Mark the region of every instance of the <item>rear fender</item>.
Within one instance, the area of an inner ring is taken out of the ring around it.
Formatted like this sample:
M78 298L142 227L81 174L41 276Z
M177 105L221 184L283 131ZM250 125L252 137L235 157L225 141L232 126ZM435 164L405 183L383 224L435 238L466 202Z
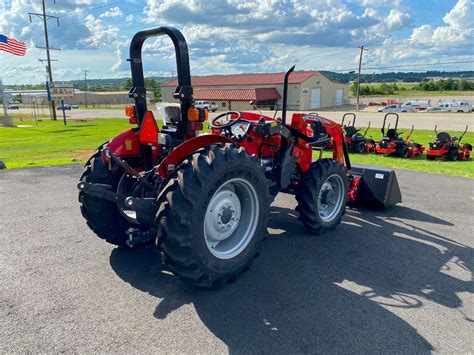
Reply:
M189 156L194 152L199 149L213 144L221 143L225 144L226 143L236 144L237 143L228 138L220 135L214 134L205 134L187 140L178 146L168 155L162 161L156 168L157 173L162 177L165 177L176 169L176 168L185 158Z
M137 129L131 129L121 133L113 138L107 143L103 146L108 148L117 156L121 158L126 159L132 157L141 155L141 147L139 139L139 133ZM102 154L103 159L106 164L109 158Z

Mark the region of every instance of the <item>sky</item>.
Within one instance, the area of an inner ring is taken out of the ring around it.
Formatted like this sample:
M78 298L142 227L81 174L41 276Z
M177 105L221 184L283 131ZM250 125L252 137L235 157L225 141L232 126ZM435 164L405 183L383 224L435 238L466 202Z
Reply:
M55 18L48 19L50 46L62 49L51 51L54 81L83 79L83 69L88 70L88 78L116 78L129 77L128 49L130 40L135 32L152 27L173 26L181 30L188 42L192 75L198 75L284 71L295 63L298 70L332 70L346 72L357 69L360 45L368 48L363 57L363 73L390 71L459 70L474 70L474 0L145 0L55 0L45 0L48 14L59 17L59 26ZM0 76L6 84L35 84L45 81L45 65L37 60L47 58L44 50L35 47L45 45L42 19L33 16L30 23L28 12L41 12L41 0L0 0L0 33L27 43L27 55L19 58L0 50ZM162 37L146 41L144 49L144 68L147 76L169 76L176 73L173 46L168 39Z

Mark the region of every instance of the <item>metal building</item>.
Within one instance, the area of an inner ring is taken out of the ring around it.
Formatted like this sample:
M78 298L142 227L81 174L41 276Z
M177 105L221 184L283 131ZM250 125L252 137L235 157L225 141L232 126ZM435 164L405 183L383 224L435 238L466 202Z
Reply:
M192 83L194 90L194 99L208 101L216 103L220 110L248 110L252 109L249 103L250 100L254 100L259 108L272 110L276 108L281 108L281 102L283 90L284 73L261 73L257 74L216 75L208 76L192 76ZM346 84L335 83L317 71L296 71L290 74L288 94L288 110L310 110L322 108L330 108L343 105L348 103L348 88ZM178 84L176 79L162 84L162 101L167 102L178 102L172 96Z

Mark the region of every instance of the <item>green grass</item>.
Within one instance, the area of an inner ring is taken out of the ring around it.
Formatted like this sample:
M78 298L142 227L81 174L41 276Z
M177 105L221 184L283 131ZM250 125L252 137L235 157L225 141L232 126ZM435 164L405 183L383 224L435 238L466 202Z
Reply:
M427 160L425 156L409 159L402 159L397 157L378 155L380 154L350 154L352 164L380 166L390 168L394 168L414 170L425 172L461 176L474 178L474 161L457 161L453 162L441 160L431 161ZM435 137L434 131L422 130L415 130L410 139L425 146L425 150L429 147L428 143L434 141ZM367 137L371 136L375 141L380 140L382 135L379 128L373 128L367 133ZM474 144L474 133L468 131L461 142ZM459 137L462 132L448 131L452 135ZM400 129L399 131L404 133L405 138L410 129ZM331 152L325 152L324 156L331 157ZM365 128L360 130L363 134Z
M38 126L34 126L34 120L22 121L15 121L16 124L31 125L31 127L21 128L0 128L0 159L6 164L8 169L36 166L43 166L69 164L76 160L80 162L87 160L87 156L98 146L117 134L131 127L127 119L98 119L94 121L85 121L69 120L67 127L60 121L55 121L46 120L38 122Z
M465 90L461 91L457 90L443 91L433 91L415 90L414 88L418 83L396 83L396 84L400 89L403 88L406 90L401 90L398 92L391 94L362 95L360 96L369 98L372 97L413 97L420 96L418 97L441 96L474 96L474 90ZM378 87L383 83L361 83L361 86L373 86ZM356 95L349 90L349 97L353 98ZM392 83L386 83L390 85Z
M126 119L99 119L90 121L69 120L67 127L60 121L55 122L48 120L40 121L36 127L33 120L29 120L15 123L25 125L31 125L30 127L14 128L0 128L0 160L4 161L9 169L36 166L43 166L69 164L74 162L82 164L99 145L121 132L131 127ZM415 159L403 159L372 154L368 155L351 154L351 161L355 164L361 164L415 170L427 172L462 176L474 178L474 163L470 161L464 162L428 161L424 157ZM434 138L434 131L417 130L413 133L412 139L427 146ZM381 134L379 129L371 129L368 134L376 140L380 139ZM462 141L474 144L474 133L468 132ZM459 135L461 132L448 132L453 135ZM325 156L330 156L330 152L324 152Z

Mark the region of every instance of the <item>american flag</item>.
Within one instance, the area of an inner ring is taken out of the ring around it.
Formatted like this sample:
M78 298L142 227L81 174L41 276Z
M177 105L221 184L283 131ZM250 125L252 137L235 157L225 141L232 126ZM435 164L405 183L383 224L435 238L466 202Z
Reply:
M25 43L14 40L16 39L9 38L1 34L0 35L0 50L7 51L5 52L11 53L18 56L24 56L26 53L26 47Z

